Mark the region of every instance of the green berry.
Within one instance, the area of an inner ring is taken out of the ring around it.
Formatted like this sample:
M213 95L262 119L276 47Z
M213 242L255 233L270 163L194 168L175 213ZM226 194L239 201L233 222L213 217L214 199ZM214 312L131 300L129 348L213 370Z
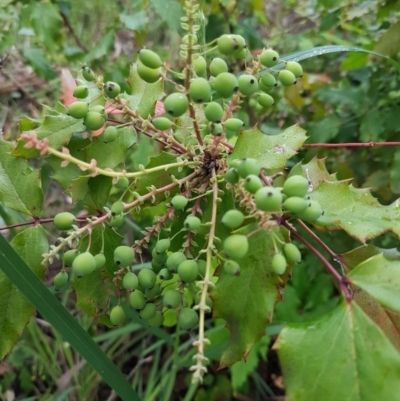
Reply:
M287 261L290 263L299 263L301 260L301 254L298 248L295 244L291 243L286 243L283 248L283 251Z
M157 274L164 268L165 264L166 263L159 263L153 258L151 262L151 264L153 271Z
M111 209L111 213L113 216L122 214L124 209L124 203L122 201L118 201L112 204L110 211Z
M263 184L261 180L258 176L252 174L247 176L244 182L244 186L247 191L253 194L254 194L260 189L263 187Z
M303 71L302 66L298 63L294 61L290 61L286 63L285 68L287 70L288 70L294 74L297 79L303 75Z
M260 91L264 92L265 93L271 92L274 88L274 86L268 86L264 85L264 84L260 79L259 81L259 87ZM260 105L256 102L255 105L251 105L252 107L256 107ZM250 99L251 101L255 99Z
M222 107L219 103L215 102L211 102L209 103L208 103L204 110L205 116L209 121L214 122L221 122L222 119L224 115L224 111Z
M89 109L88 103L82 101L78 101L73 103L69 106L67 110L67 114L76 119L82 119L86 117L88 113Z
M307 200L301 197L297 197L293 196L292 197L288 197L283 203L283 207L288 211L295 214L301 213L303 211L307 208L308 204Z
M236 77L232 74L227 72L224 72L219 74L213 82L213 89L217 91L222 97L227 98L231 97L238 89L238 81Z
M206 273L207 265L206 261L201 259L196 262L198 263L199 275L202 277L204 277Z
M189 94L193 102L198 103L202 103L207 102L210 100L211 96L211 87L208 81L204 78L198 77L200 78L196 78L191 81L189 90Z
M134 259L134 251L132 247L122 245L114 249L114 262L120 267L126 267L132 264Z
M153 318L156 314L157 311L156 306L154 303L147 303L140 312L140 317L144 320L149 320Z
M158 274L161 280L169 280L173 277L171 273L168 269L169 268L162 268L159 272Z
M124 177L120 177L116 183L115 182L115 187L119 189L125 189L129 186L129 182L128 178Z
M162 66L164 64L163 63L160 57L154 51L147 49L141 49L139 52L139 58L142 63L147 67L151 69L156 69Z
M81 277L88 274L92 272L96 269L96 261L93 255L89 252L84 252L80 254L74 259L74 260L72 264L72 270L77 277Z
M315 201L309 201L307 206L303 211L298 214L298 217L302 220L313 223L314 222L320 217L323 213L322 209L319 203Z
M67 251L63 254L63 261L66 267L71 267L74 260L79 254L78 250L72 249Z
M185 196L181 195L176 195L172 198L171 203L171 204L175 210L182 210L187 206L188 200Z
M272 49L267 49L262 52L260 56L260 61L263 66L268 67L272 67L275 65L279 62L279 54L275 51Z
M139 284L137 276L132 272L127 272L124 276L122 282L123 287L127 290L133 290L137 288Z
M249 175L259 175L261 169L257 160L252 158L244 158L237 168L237 171L240 177L245 178Z
M150 68L139 62L137 65L137 72L140 78L147 83L151 84L156 82L160 80L161 74L161 68L153 69Z
M217 57L215 59L214 57L210 63L209 68L209 69L212 76L216 77L220 74L226 72L228 72L228 66L226 62L222 59Z
M178 267L181 263L187 259L183 252L175 252L168 256L167 262L166 260L166 265L170 272L174 273L177 271Z
M156 298L161 294L162 290L161 284L157 283L151 288L149 288L145 290L145 296L147 300L152 300Z
M194 328L198 323L198 317L197 312L190 308L185 307L181 309L178 315L177 325L183 330L190 330Z
M110 223L111 227L121 227L123 225L124 221L125 220L124 215L117 215L119 216L114 216L110 219Z
M82 69L82 75L85 80L90 82L95 80L95 75L93 71L88 67L87 66L83 66Z
M287 70L281 70L279 73L278 78L281 84L285 86L289 86L295 84L297 81L295 76L291 71Z
M228 166L231 168L237 168L240 164L242 161L242 159L236 159L232 160L228 160Z
M110 319L111 323L115 326L119 325L123 323L125 319L125 313L123 309L120 305L113 307L112 310L110 312Z
M267 72L266 72L260 75L260 81L263 85L267 87L271 87L271 88L277 85L275 77L271 74Z
M168 290L164 293L163 298L163 304L166 308L171 309L175 309L179 307L181 303L182 297L181 293L179 291L175 290Z
M170 129L172 125L173 124L171 120L165 117L157 117L152 120L152 123L156 129L163 131Z
M156 253L158 254L167 252L171 244L171 243L170 239L164 239L157 241L157 242L155 246Z
M254 200L257 208L263 211L270 212L276 211L280 211L282 206L283 197L281 188L267 187L263 187L256 192Z
M64 271L61 271L55 276L53 280L55 291L59 291L60 290L67 285L69 277L68 278L68 273Z
M197 279L199 272L198 265L196 261L194 260L184 260L178 267L177 273L178 273L180 280L186 283L190 283L195 281Z
M118 135L118 129L114 126L108 126L103 133L103 140L105 143L109 143L114 142Z
M84 124L88 130L94 131L99 129L104 126L105 121L104 117L99 113L90 111L90 113L89 111L84 119Z
M106 262L106 258L104 254L104 253L100 252L102 253L97 254L94 256L96 263L96 270L98 270L104 267Z
M243 74L238 79L238 83L239 91L244 95L248 96L254 93L258 90L259 87L258 82L255 76L251 75Z
M147 319L147 323L148 323L150 327L159 327L163 324L164 320L164 316L160 311L156 311L156 313L153 318L149 319Z
M111 81L107 82L106 82L103 87L105 95L110 98L113 99L117 97L120 94L121 90L120 86L116 83Z
M75 216L72 214L68 212L62 212L57 214L54 218L53 222L55 227L59 230L64 231L71 229L73 224L75 220Z
M226 260L223 267L224 268L224 272L228 274L237 276L240 275L240 266L236 261L230 260Z
M191 43L192 45L196 45L198 42L198 40L197 35L193 34L187 34L182 37L182 43L186 45L189 45L190 37L191 39Z
M218 136L222 135L223 131L223 125L220 123L216 123L210 122L209 125L209 132L214 136Z
M258 104L259 104L264 107L268 107L272 106L275 102L274 98L268 94L266 93L262 93L258 96L257 100Z
M283 186L283 191L285 195L289 197L293 196L298 197L302 197L306 196L307 193L309 188L309 184L308 180L304 177L299 175L293 175L288 178L285 182Z
M189 231L194 231L200 228L201 224L201 220L198 217L190 215L185 219L184 223L184 227Z
M146 299L143 293L144 292L138 291L140 290L136 290L132 292L129 297L130 299L130 303L131 307L138 310L143 309L146 303Z
M233 209L226 212L223 216L221 222L227 227L234 229L238 227L242 224L244 220L244 216L243 213L238 210Z
M279 275L281 275L285 273L287 265L287 262L285 257L282 253L278 253L273 256L273 257L271 261L271 267L273 272Z
M243 36L236 34L233 35L233 39L236 43L235 47L235 51L236 53L239 52L247 47L246 41L245 40Z
M238 182L240 177L237 171L237 168L229 168L226 172L224 177L225 181L229 183L234 184Z
M248 244L248 239L245 235L235 234L227 237L223 244L223 249L225 253L229 258L234 259L241 259L247 254L249 245Z
M200 57L195 58L192 63L197 76L205 76L206 73L207 63L204 57L202 56L198 56Z
M88 96L89 92L88 87L84 85L80 85L75 88L73 92L73 96L80 99L84 99Z
M167 252L158 253L155 248L152 251L152 257L157 263L161 265L165 264L168 257L168 256Z
M242 59L246 58L247 53L247 49L242 49L237 51L236 51L231 55L235 58L238 59Z
M229 130L234 132L238 132L242 129L244 125L243 121L237 118L228 118L224 123L224 127Z
M234 35L231 35L225 34L221 36L220 36L217 41L217 47L219 52L224 55L230 55L234 53L238 48L238 46L237 42L234 38Z
M104 106L100 105L96 105L92 107L91 106L90 111L97 112L103 115L103 117L106 116L106 110Z
M156 278L156 274L153 270L145 268L141 270L140 270L138 274L138 281L140 286L145 289L151 288L155 285L157 277Z
M179 117L183 115L188 109L189 103L187 98L184 94L176 92L171 94L165 99L164 103L164 107L167 113L168 112L171 116L175 117Z

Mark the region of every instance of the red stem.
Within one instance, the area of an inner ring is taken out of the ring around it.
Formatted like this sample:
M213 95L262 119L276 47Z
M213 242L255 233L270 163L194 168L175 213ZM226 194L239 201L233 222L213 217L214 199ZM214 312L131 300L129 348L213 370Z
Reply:
M344 147L364 147L385 146L400 146L400 142L374 142L370 141L372 142L360 143L336 143L338 144L332 143L323 143L303 144L302 147L304 148L325 147L329 148Z

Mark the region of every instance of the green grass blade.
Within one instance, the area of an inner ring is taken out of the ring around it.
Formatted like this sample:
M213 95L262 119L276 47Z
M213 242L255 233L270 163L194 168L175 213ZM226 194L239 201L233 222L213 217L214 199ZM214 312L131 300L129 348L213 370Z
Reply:
M99 373L104 380L120 397L123 401L141 401L138 395L132 388L124 376L89 335L68 312L58 300L54 297L8 243L2 235L0 235L0 267L13 283L26 297L32 304L43 316L62 336L91 366L95 370Z

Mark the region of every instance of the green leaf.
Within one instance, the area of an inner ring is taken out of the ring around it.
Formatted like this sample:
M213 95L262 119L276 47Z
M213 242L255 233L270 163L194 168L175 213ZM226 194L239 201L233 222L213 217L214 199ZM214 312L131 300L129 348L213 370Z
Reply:
M395 57L400 50L400 22L397 22L390 26L390 27L379 39L374 48L374 51L385 55L391 57Z
M400 193L400 149L397 149L394 154L392 167L390 169L390 188L393 193L398 194Z
M156 101L160 99L164 96L163 87L163 81L161 80L152 84L148 84L140 78L137 72L137 65L135 62L131 67L129 77L127 81L131 89L131 96L125 93L120 95L121 99L125 100L127 107L136 112L143 118L147 118L154 113L155 105Z
M383 124L382 125L381 115L380 111L376 110L372 110L372 111L368 113L362 118L360 128L360 134L361 134L359 138L361 142L377 141L381 138L381 134L385 133L385 128Z
M183 15L182 7L177 1L173 0L151 0L150 2L151 6L156 13L163 21L167 23L170 28L176 31L178 31L180 27L180 19Z
M140 30L145 27L148 23L148 18L147 13L143 10L130 15L126 14L121 14L120 17L120 21L124 24L127 29L134 30Z
M26 297L29 301L39 312L63 337L88 363L104 380L120 396L123 401L140 401L140 399L117 367L112 363L108 357L81 326L77 322L63 306L48 290L14 250L11 247L4 238L0 234L0 267L13 283Z
M287 396L290 401L320 401L322 396L324 401L359 401L396 400L400 392L400 354L389 341L384 334L356 303L345 304L343 301L332 313L326 315L322 318L302 324L291 325L283 330L280 334L276 345L283 372Z
M43 50L38 48L25 48L23 51L23 55L28 64L32 66L37 75L41 77L49 80L57 77L56 73L46 58L46 56Z
M20 159L9 154L14 149L14 144L0 139L0 202L11 209L33 216L39 216L43 200L43 195L39 171L32 170L29 166L26 160Z
M97 43L92 49L85 57L84 59L86 63L90 63L94 60L101 58L110 54L110 50L112 47L114 43L114 29L110 29Z
M257 129L246 130L242 131L238 138L233 151L229 158L230 160L237 159L241 159L246 157L258 159L260 167L267 169L279 169L285 167L287 160L297 153L307 138L303 129L296 125L288 128L280 134L271 136L265 135Z
M339 119L336 114L330 114L320 121L314 122L310 122L303 125L309 135L308 142L328 143L329 142L336 137L339 132L340 124Z
M275 251L272 235L280 236L279 230L275 230L268 235L264 232L259 232L249 237L249 250L247 256L240 261L241 272L239 276L232 276L222 271L213 293L213 299L214 317L225 319L231 335L228 345L221 358L220 367L229 366L245 357L255 343L259 341L265 333L266 326L271 319L275 303L278 298L278 278L271 270L270 261Z
M0 330L1 334L0 349L0 360L2 360L10 351L17 342L25 327L36 310L26 298L12 282L4 272L0 269ZM48 251L48 244L45 231L42 226L38 225L24 230L18 233L13 239L11 244L14 249L27 264L34 274L38 276L41 280L44 278L45 269L41 262L43 258L42 254Z

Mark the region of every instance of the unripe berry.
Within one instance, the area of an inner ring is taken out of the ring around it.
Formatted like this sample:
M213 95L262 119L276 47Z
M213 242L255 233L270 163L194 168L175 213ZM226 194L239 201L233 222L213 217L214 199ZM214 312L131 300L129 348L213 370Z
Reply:
M137 72L140 78L147 83L151 84L156 82L160 79L161 75L161 68L153 69L150 68L139 62L137 65Z
M114 126L108 126L103 133L103 140L105 143L109 143L114 142L118 135L118 129Z
M73 96L80 99L83 99L87 97L89 93L88 87L84 85L80 85L75 88L73 92Z
M286 243L283 248L283 251L287 261L291 263L299 263L301 260L301 254L298 248L295 244L291 243Z
M163 65L163 63L160 57L156 53L151 50L147 49L141 49L139 52L139 58L142 63L147 67L151 69L157 69Z
M67 251L63 254L63 258L62 258L65 265L65 266L70 267L71 267L74 260L79 254L78 250L72 249Z
M163 131L170 129L172 125L173 124L171 120L165 117L157 117L152 120L152 123L156 129Z
M154 303L147 303L140 312L139 314L140 316L143 320L147 320L151 319L155 316L157 311L156 306Z
M287 265L287 262L285 257L282 253L278 253L273 256L273 257L271 261L271 267L273 272L279 275L281 275L285 273Z
M271 88L277 85L275 77L271 74L267 72L266 72L260 75L260 82L267 87L271 87Z
M222 97L227 98L231 97L238 89L238 82L236 78L233 74L226 72L224 72L219 74L213 82L213 89L215 89Z
M100 252L100 253L95 255L94 257L96 262L96 270L98 270L104 267L106 262L106 258L104 254L105 253Z
M237 171L237 168L229 168L226 172L224 178L226 182L233 184L237 183L239 180L239 175Z
M260 173L261 169L257 160L252 158L244 158L237 168L237 171L240 177L245 178L249 175L254 175L258 176Z
M312 223L318 220L318 219L323 213L322 209L319 203L315 201L309 201L307 206L303 211L298 214L298 217L303 220Z
M69 106L67 110L67 114L76 119L81 119L85 118L88 113L89 109L88 103L82 101L78 101L73 103Z
M297 82L296 79L295 75L290 71L288 70L281 70L279 73L278 78L282 85L287 86L289 86L294 84Z
M171 203L171 204L175 210L182 210L187 206L188 200L185 196L181 195L176 195L172 198Z
M234 39L233 35L224 34L218 38L217 43L218 50L221 54L226 55L230 55L238 49L238 45L237 43Z
M196 45L198 42L198 40L197 35L193 34L187 34L182 37L182 43L188 45L189 45L190 38L191 36L191 43L192 45Z
M182 308L178 315L177 325L183 330L190 330L194 328L197 324L198 322L198 317L197 312L190 308L184 307L186 308Z
M219 103L215 102L211 102L209 103L208 103L204 110L205 116L209 121L214 122L220 122L222 119L224 115L224 111L222 107Z
M116 83L111 81L107 82L106 82L103 87L105 95L110 98L113 99L117 97L120 94L121 90L120 86Z
M95 105L90 108L90 111L97 112L103 115L104 117L106 113L106 110L104 106L102 105Z
M197 279L199 272L198 265L196 261L194 260L186 260L181 263L178 267L177 273L178 273L180 280L186 283L190 283L195 281Z
M145 289L151 288L155 285L157 277L156 278L156 274L153 270L145 268L141 270L140 270L138 274L138 281L140 286Z
M164 107L167 112L172 116L175 117L179 117L183 115L187 110L189 105L187 97L184 94L176 92L171 94L165 99L164 103Z
M164 320L164 316L160 311L156 311L156 313L154 317L152 318L147 320L147 324L148 323L150 327L159 327L163 324Z
M55 291L59 291L60 290L67 285L69 277L68 278L68 273L64 271L61 271L55 276L53 280Z
M223 123L225 128L231 131L236 132L240 131L243 127L244 125L243 121L237 118L229 118Z
M80 254L74 259L74 260L72 264L72 270L77 277L81 277L90 273L94 271L96 267L96 261L93 255L89 252L84 252Z
M171 309L175 309L179 307L181 303L182 297L181 293L179 291L173 290L168 290L164 293L163 298L163 304L166 308Z
M123 212L124 203L122 201L118 201L114 203L113 204L111 207L111 213L113 216L122 214Z
M137 288L139 284L137 276L132 272L127 272L124 276L122 282L123 287L127 290L133 290Z
M226 62L222 59L217 57L215 59L214 57L210 63L209 68L209 69L212 76L216 77L220 74L226 72L228 72L228 66Z
M297 79L303 75L303 71L302 66L298 63L294 61L290 61L286 63L285 68L286 69L293 73Z
M105 121L104 117L99 113L90 111L90 113L89 111L84 119L84 124L88 130L94 131L99 129L104 126Z
M200 259L196 262L198 263L199 275L199 276L204 277L206 273L207 265L206 261L201 259Z
M218 136L222 135L223 131L223 125L220 123L216 123L210 122L209 125L209 132L214 136Z
M184 253L180 252L175 252L168 256L167 262L166 260L166 265L169 270L169 271L174 273L177 271L178 267L180 264L181 263L187 259Z
M242 50L247 47L246 42L243 36L237 34L233 34L235 35L232 35L233 39L236 43L235 48L235 53L236 53Z
M248 238L244 235L235 234L227 237L223 244L223 249L225 253L229 258L234 259L241 259L247 254L249 245L248 244Z
M184 227L189 231L194 231L200 228L201 224L201 220L198 217L190 215L185 219L184 223Z
M275 101L273 97L266 93L262 93L258 96L257 101L260 105L264 107L268 107L272 106L275 102Z
M83 66L82 69L82 75L85 80L90 82L95 80L95 75L93 71L88 67L87 66Z
M259 86L256 77L252 75L242 74L238 79L238 83L239 91L244 95L248 96L256 92L257 91Z
M113 216L110 220L109 225L110 223L111 227L121 227L123 225L124 221L125 220L124 215L116 215L118 216Z
M134 251L132 247L122 245L122 246L117 247L114 251L114 262L120 267L126 267L132 264L134 259Z
M110 319L111 323L115 326L119 325L123 323L125 319L125 313L123 309L120 305L116 306L110 311Z
M158 254L167 252L171 244L171 243L170 239L162 239L156 242L155 249L157 253Z
M206 73L207 63L204 57L202 56L198 56L200 57L195 58L192 63L197 76L205 76Z
M288 211L295 214L300 213L306 209L308 205L307 200L304 199L304 198L292 196L293 197L288 197L283 203L283 207Z
M165 264L168 257L167 253L165 252L161 253L157 253L156 249L155 248L152 250L152 254L153 260L155 260L158 264L162 265Z
M119 189L126 189L129 185L129 179L125 177L120 177L116 183L115 182L115 187Z
M189 90L189 94L193 102L198 103L202 103L207 102L210 100L211 96L211 87L208 81L204 78L198 77L200 78L196 78L191 81Z
M141 291L137 290L134 290L130 295L130 303L131 307L138 310L142 309L145 305L146 304L146 300L144 295Z
M223 216L221 222L227 227L234 229L238 227L242 224L244 220L244 216L243 213L238 210L228 210Z
M168 269L169 268L161 268L158 274L160 279L163 280L170 280L172 278L172 274L171 273Z
M57 214L54 218L53 222L55 227L59 230L64 231L71 229L73 224L75 220L75 216L72 214L68 212L62 212Z
M271 67L275 65L279 62L279 54L275 51L272 49L267 49L262 52L260 56L260 61L263 66L267 67Z
M239 50L234 52L232 55L234 58L238 59L242 59L246 58L247 53L247 49L244 48L244 49Z
M248 175L245 180L244 182L244 186L247 191L253 194L255 194L259 189L263 187L263 184L261 180L258 176L254 175Z
M165 265L165 263L159 263L153 258L151 262L151 264L153 271L157 274L162 270Z
M280 211L282 206L283 197L281 188L267 187L263 187L256 192L254 200L257 208L263 211L269 212L276 211Z
M293 175L286 180L283 186L283 193L289 197L293 196L298 197L304 197L307 193L309 188L309 184L308 180L304 177L299 175Z
M240 275L240 266L236 261L230 260L228 260L224 262L224 267L223 265L224 271L224 272L228 274L237 276Z
M152 300L156 298L161 294L162 290L161 285L158 283L157 283L151 288L149 288L145 290L145 296L147 300Z

